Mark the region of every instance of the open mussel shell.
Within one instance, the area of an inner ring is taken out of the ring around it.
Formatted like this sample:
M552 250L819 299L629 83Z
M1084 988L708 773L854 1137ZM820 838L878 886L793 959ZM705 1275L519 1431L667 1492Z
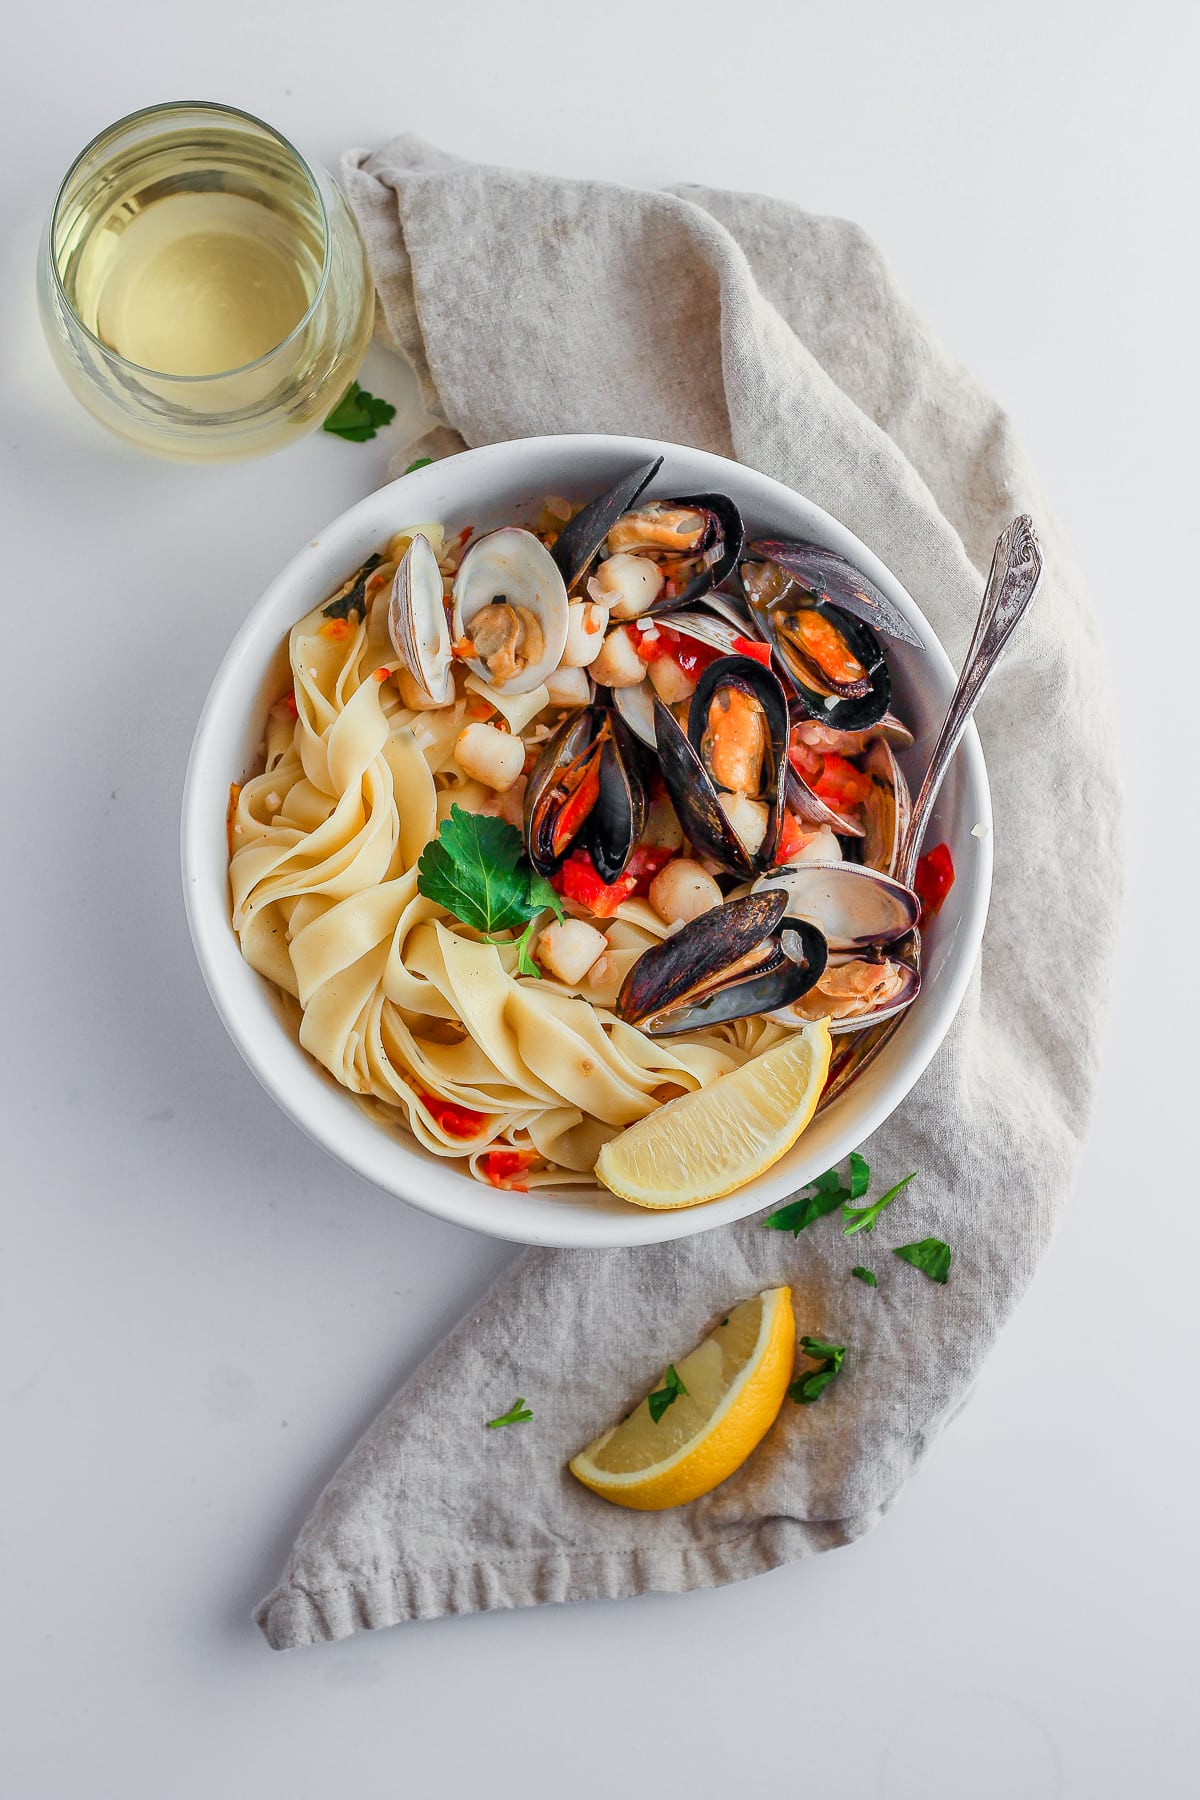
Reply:
M870 628L842 609L794 592L770 603L763 617L772 643L784 668L794 700L807 716L838 731L858 732L874 726L888 713L891 696L890 674L882 646ZM832 680L810 650L809 639L815 627L830 644L837 646L838 654L862 672L852 680Z
M559 666L566 643L568 624L568 593L557 564L538 538L522 528L506 527L483 536L467 550L453 582L455 638L471 637L473 623L487 606L506 606L514 611L527 610L536 621L541 643L518 671L501 680L485 660L471 657L467 664L481 680L514 695L533 691Z
M822 976L827 954L824 938L809 922L787 916L787 896L777 891L749 894L702 913L674 935L644 952L632 966L617 997L616 1015L655 1037L697 1030L790 1005L803 996Z
M724 581L737 567L744 544L744 526L739 509L730 497L716 492L694 495L656 498L637 511L627 511L614 525L623 527L620 549L661 558L665 546L648 531L644 544L639 541L636 528L640 512L651 522L654 513L677 509L699 513L705 520L704 535L696 545L679 553L686 563L699 565L682 587L669 596L660 597L650 610L655 614L670 613L689 606Z
M645 826L646 792L638 768L636 747L621 719L608 706L594 704L570 715L547 741L526 783L523 824L527 852L535 870L544 876L554 875L573 848L586 848L601 879L610 884L620 877Z
M871 789L861 806L864 825L861 861L869 868L893 876L898 869L900 850L911 812L911 797L907 782L889 743L882 736L872 741L863 758L865 770L871 777Z
M446 616L441 570L432 547L423 535L416 534L398 567L392 585L387 614L388 633L394 649L436 706L447 705L454 697L451 642Z
M787 699L776 676L753 658L734 656L716 659L703 673L690 703L686 732L659 697L653 701L659 767L684 831L696 850L729 871L747 879L771 866L777 848L782 806L782 792L788 740ZM753 797L767 806L767 828L759 849L751 850L736 833L720 803L720 789L706 760L705 738L709 723L709 708L725 688L740 691L760 710L764 731L761 785Z
M846 559L824 546L801 540L756 539L747 546L747 557L766 564L789 579L773 583L779 589L793 583L810 596L843 609L878 631L920 649L920 639L897 606L870 579ZM762 580L742 570L748 589L751 581Z
M604 543L609 531L621 516L631 509L660 469L663 460L660 456L645 464L638 466L607 491L597 496L566 524L558 536L550 553L559 569L567 589L572 590L587 572Z
M810 920L822 930L832 952L855 952L896 942L909 934L918 923L921 905L916 893L888 875L860 864L808 862L787 865L769 872L756 881L754 892L783 891L789 913Z

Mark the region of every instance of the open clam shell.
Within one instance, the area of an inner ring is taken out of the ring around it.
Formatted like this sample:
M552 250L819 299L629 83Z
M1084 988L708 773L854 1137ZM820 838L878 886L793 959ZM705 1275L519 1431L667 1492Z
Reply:
M920 901L916 893L888 875L860 864L808 862L772 870L755 882L754 892L783 890L790 914L809 919L822 930L832 952L854 952L896 942L909 934L919 921Z
M478 657L468 659L468 665L481 679L512 694L531 692L558 668L565 647L569 619L567 591L560 569L537 536L520 528L506 527L484 536L469 548L459 567L453 587L455 638L472 637L472 628L485 608L509 609L514 618L514 647L509 657L514 666L510 674ZM515 631L522 612L533 616L540 640L526 657Z
M454 697L451 641L446 617L442 576L435 553L425 536L416 534L400 563L393 581L387 613L388 633L394 648L436 707L448 704Z
M633 506L660 469L663 460L661 456L632 470L610 489L596 497L565 525L550 553L561 573L567 590L573 589L587 573L603 545L612 526Z
M631 967L616 1001L616 1015L653 1036L673 1035L788 1006L802 997L820 977L826 965L826 947L821 932L806 921L787 916L787 896L775 891L745 895L700 915L667 940L645 951Z
M748 557L771 566L810 596L843 609L880 632L919 649L921 641L898 608L865 574L837 553L821 545L801 540L757 539L747 546Z
M871 790L862 805L864 825L861 859L866 867L894 876L899 866L900 847L911 815L911 797L907 782L889 743L881 736L872 742L863 758L866 771L871 777Z

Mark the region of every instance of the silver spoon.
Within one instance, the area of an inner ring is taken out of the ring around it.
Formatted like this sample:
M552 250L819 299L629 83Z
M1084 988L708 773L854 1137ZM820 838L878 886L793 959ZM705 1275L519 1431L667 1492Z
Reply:
M1043 572L1043 555L1030 517L1021 514L1006 528L997 542L973 637L900 846L895 875L905 886L912 886L924 836L945 774L983 691L1013 633L1037 591ZM820 1104L826 1106L868 1065L901 1022L907 1007L862 1034L825 1089ZM903 959L920 972L921 934L916 928L904 945Z

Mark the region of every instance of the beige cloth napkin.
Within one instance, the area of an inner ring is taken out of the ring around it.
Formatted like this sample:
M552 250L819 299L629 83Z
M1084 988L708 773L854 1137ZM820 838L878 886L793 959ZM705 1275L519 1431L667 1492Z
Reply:
M1090 1103L1118 903L1119 834L1108 700L1091 620L1074 563L1003 412L931 337L862 231L773 200L695 188L656 194L461 164L408 137L375 152L347 156L344 179L368 243L390 339L415 365L440 449L539 433L596 430L671 438L735 457L799 489L854 529L906 583L957 660L968 642L995 536L1018 510L1034 514L1048 559L1043 590L978 712L995 805L996 880L982 963L954 1028L915 1092L864 1148L880 1182L920 1174L874 1237L849 1240L827 1219L795 1241L751 1219L677 1243L628 1251L526 1253L394 1398L327 1486L257 1622L277 1649L445 1613L722 1584L855 1539L878 1521L967 1393L996 1334L1028 1282L1066 1198ZM785 1280L793 1286L799 1329L851 1347L844 1372L816 1405L786 1407L761 1448L734 1477L704 1499L666 1514L627 1513L589 1494L563 1471L567 1458L658 1378L669 1355L692 1346L736 1299ZM890 1255L886 1245L939 1235L955 1252L950 1284L941 1288ZM534 1422L492 1432L482 1427L522 1394ZM857 1259L879 1269L876 1292L848 1277Z

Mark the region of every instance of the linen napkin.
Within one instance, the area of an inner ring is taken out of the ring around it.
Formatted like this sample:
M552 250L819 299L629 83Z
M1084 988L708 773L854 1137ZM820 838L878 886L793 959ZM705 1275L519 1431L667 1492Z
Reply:
M388 337L416 368L436 452L539 432L602 431L660 436L733 456L804 492L854 529L912 590L956 661L967 647L995 537L1017 511L1033 513L1047 558L1045 583L978 712L995 807L995 888L980 968L948 1039L907 1101L863 1148L880 1183L920 1172L874 1238L847 1240L829 1220L793 1240L750 1219L679 1242L628 1250L528 1252L415 1373L329 1482L257 1620L276 1649L440 1614L723 1584L856 1539L878 1521L969 1391L989 1347L1029 1280L1065 1201L1089 1108L1118 907L1119 832L1108 703L1091 617L1073 561L1002 410L931 336L860 229L769 199L698 188L649 193L465 164L407 137L345 158L344 181L366 237ZM815 1406L786 1405L765 1442L736 1475L705 1498L665 1514L623 1512L584 1490L565 1471L566 1459L638 1397L739 1298L783 1281L793 1286L799 1330L851 1346L844 1371ZM933 1234L954 1248L950 1284L938 1287L885 1248ZM483 1426L522 1394L535 1419L498 1432ZM848 1278L859 1245L881 1276L877 1291Z

